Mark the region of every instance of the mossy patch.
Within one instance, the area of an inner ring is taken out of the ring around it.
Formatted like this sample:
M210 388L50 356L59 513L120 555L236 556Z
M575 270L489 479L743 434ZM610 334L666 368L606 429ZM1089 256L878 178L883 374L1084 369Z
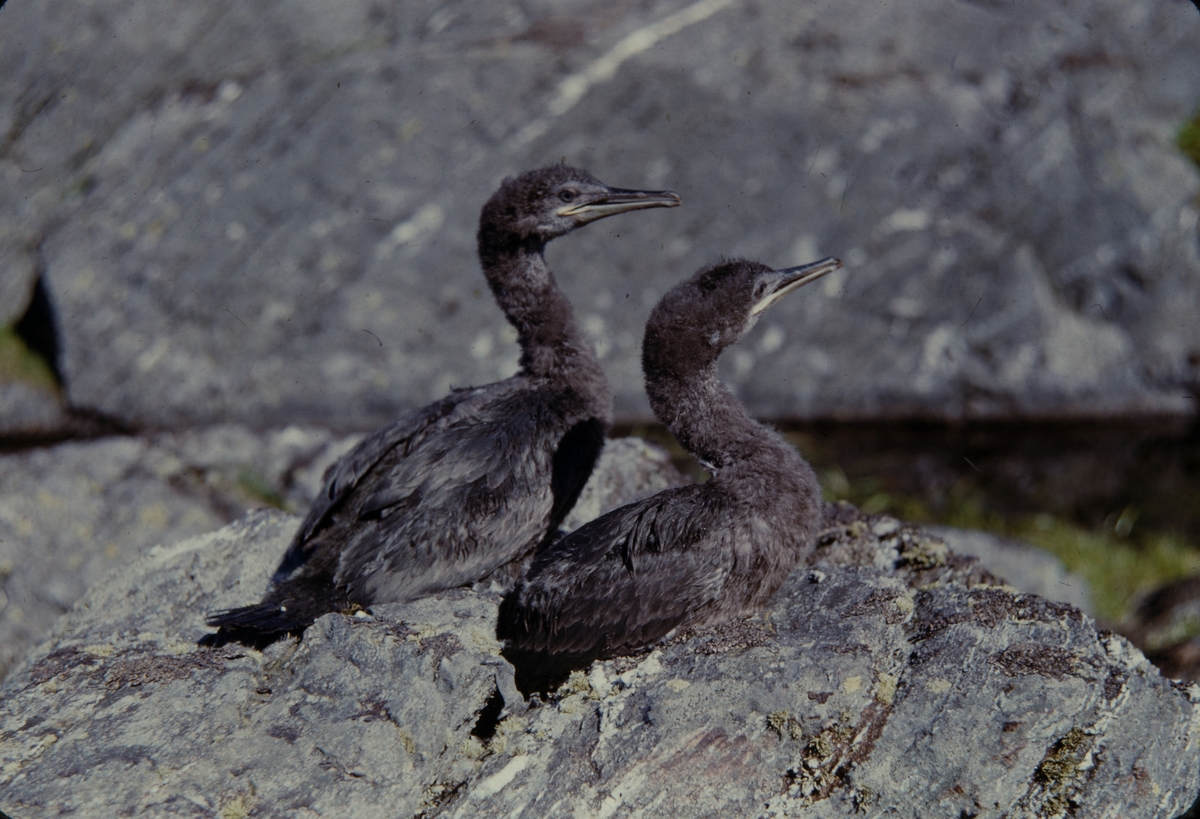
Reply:
M85 197L96 187L96 180L93 175L84 173L72 180L62 189L61 198L64 200L70 200Z
M1183 123L1176 135L1176 147L1200 169L1200 109L1194 115Z
M222 804L218 812L219 819L247 819L252 815L256 802L253 796L248 794L238 794Z
M559 688L557 695L564 698L579 693L590 692L591 686L587 674L579 670L570 671L567 681Z
M1035 773L1035 780L1045 788L1046 797L1039 815L1047 817L1055 817L1065 815L1071 807L1070 789L1080 772L1080 751L1086 740L1087 736L1083 730L1075 728L1053 746Z
M823 731L809 742L806 749L810 755L816 759L826 759L832 756L835 747L834 742L834 738L829 731Z
M54 374L50 367L41 357L31 350L11 326L0 327L0 383L20 381L55 392L58 387Z
M256 472L250 469L245 469L240 472L237 478L237 482L240 489L252 498L268 506L288 512L286 502L282 495L264 478Z

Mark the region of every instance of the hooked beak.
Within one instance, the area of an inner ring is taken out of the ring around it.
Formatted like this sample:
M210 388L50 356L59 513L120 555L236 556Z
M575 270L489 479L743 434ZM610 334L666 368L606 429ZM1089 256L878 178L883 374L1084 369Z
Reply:
M680 196L671 191L649 191L608 188L602 192L582 194L577 201L567 204L557 210L557 215L571 218L581 225L623 212L648 208L675 207L681 204Z
M779 280L771 291L751 308L751 316L759 314L785 295L842 267L842 260L832 257L827 257L816 262L792 268L776 271Z

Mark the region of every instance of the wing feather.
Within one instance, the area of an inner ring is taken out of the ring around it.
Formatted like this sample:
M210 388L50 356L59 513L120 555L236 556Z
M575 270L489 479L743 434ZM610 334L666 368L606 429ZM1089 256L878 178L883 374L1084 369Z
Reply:
M491 391L487 388L454 391L448 396L381 427L366 437L348 453L328 468L324 476L322 490L314 501L275 573L275 582L285 579L302 566L308 557L308 546L318 532L330 522L331 517L380 462L388 458L403 459L414 451L420 451L420 445L432 431L453 421L454 417L469 414L479 400ZM367 506L373 504L372 513L377 514L388 506L402 501L408 495L396 492L394 497L376 499L371 492Z
M708 524L721 514L705 502L703 487L691 486L669 490L607 514L559 540L536 558L523 585L509 595L501 609L498 635L519 649L567 654L607 654L652 644L678 626L688 615L717 599L730 570L731 550L714 547L712 539L729 537L725 528Z
M556 502L569 493L573 502L589 472L576 465L568 483L555 494L553 477L556 454L569 429L578 425L559 405L556 391L528 391L490 400L486 411L457 412L404 458L393 454L378 462L371 477L360 486L361 506L347 505L346 515L358 513L358 525L348 528L334 582L347 585L355 595L375 600L405 599L435 590L473 582L528 552L544 538L552 520ZM586 463L594 464L594 453Z

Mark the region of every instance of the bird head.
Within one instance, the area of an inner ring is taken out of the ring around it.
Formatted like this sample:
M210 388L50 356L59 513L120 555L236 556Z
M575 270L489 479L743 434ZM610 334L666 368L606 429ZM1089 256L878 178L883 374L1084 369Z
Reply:
M596 220L628 211L650 208L678 206L682 201L675 193L667 191L628 190L606 186L586 171L564 165L557 165L526 172L506 179L484 207L481 216L480 229L490 228L522 239L550 240Z
M788 269L774 270L760 263L744 260L727 260L704 268L666 293L652 312L647 324L643 348L644 362L648 368L663 368L680 372L711 364L724 348L736 342L754 325L761 313L787 294L841 267L841 260L830 257L813 263Z

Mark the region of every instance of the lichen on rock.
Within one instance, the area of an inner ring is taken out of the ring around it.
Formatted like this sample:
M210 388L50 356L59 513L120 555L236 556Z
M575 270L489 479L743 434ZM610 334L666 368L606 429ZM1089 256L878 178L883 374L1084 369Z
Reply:
M497 691L496 595L463 590L412 603L322 617L302 636L259 651L234 645L200 648L203 610L239 603L264 585L297 521L276 511L258 511L217 532L157 549L92 589L0 691L0 791L7 812L91 817L175 811L186 802L200 815L370 815L470 817L612 815L847 817L897 808L920 817L1085 815L1098 806L1123 817L1173 819L1192 805L1200 788L1200 691L1164 680L1122 637L1099 633L1079 610L1005 588L973 560L946 551L942 560L907 560L904 544L937 542L916 528L863 514L844 504L831 506L811 564L795 571L764 613L708 631L678 635L648 652L592 665L535 708L492 725L486 739L474 735Z

